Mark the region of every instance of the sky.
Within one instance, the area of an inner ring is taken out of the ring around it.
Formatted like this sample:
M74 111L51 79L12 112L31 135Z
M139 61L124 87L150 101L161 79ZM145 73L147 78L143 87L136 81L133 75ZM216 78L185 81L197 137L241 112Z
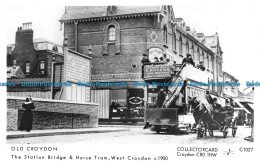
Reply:
M258 38L260 37L260 24L259 20L260 13L258 9L259 3L255 0L224 0L191 0L187 1L183 0L173 0L171 1L150 1L149 5L156 5L165 4L173 6L175 17L182 17L191 29L195 28L197 32L202 32L206 35L213 35L217 32L219 36L221 48L223 52L223 70L229 73L239 80L241 84L240 90L246 87L246 81L260 81L256 76L258 61L260 54L260 50ZM15 34L17 27L21 26L24 22L33 22L34 38L44 38L62 45L63 37L63 30L60 30L60 24L59 20L63 14L65 9L65 5L109 5L102 1L95 4L91 3L85 3L88 1L75 1L75 3L55 3L52 5L33 3L33 5L23 5L19 4L15 6L9 5L7 8L7 20L5 25L7 30L6 35L6 44L10 44L15 42ZM136 3L122 3L122 1L110 1L111 3L121 5L139 5ZM140 5L147 5L144 2ZM42 2L52 2L48 0Z

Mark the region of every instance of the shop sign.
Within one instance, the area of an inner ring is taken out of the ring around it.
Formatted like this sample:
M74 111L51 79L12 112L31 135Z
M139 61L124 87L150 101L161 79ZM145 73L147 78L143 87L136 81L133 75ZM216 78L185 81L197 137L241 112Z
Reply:
M141 104L143 100L141 97L132 97L130 98L129 99L129 103L132 104Z
M160 78L171 77L171 73L170 66L166 65L145 65L144 76L144 78Z
M150 62L155 62L155 59L153 58L157 57L159 60L161 56L162 57L163 57L163 53L162 49L154 47L155 48L150 48L149 51L149 58Z

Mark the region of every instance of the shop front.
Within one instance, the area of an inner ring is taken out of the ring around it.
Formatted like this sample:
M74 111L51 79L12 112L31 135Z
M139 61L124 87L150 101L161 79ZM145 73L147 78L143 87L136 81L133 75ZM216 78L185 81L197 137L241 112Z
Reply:
M130 88L114 89L93 89L91 92L91 100L96 102L100 104L99 114L99 118L100 122L120 122L133 121L131 122L143 121L144 111L143 113L144 105L144 89L142 88L134 88L128 87Z

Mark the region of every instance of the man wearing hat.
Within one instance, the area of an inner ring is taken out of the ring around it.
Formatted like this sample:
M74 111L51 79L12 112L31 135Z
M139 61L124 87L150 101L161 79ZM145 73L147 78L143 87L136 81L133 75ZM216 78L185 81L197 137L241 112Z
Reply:
M195 65L193 60L191 54L187 54L187 58L184 58L182 62L182 64L187 63L188 63L194 66Z
M221 107L221 105L217 103L217 99L216 96L213 100L213 104L212 105L214 109L220 109Z
M232 121L234 110L234 108L232 107L229 99L226 99L225 101L225 105L226 105L223 109L222 107L221 113L224 114L225 114L225 128L226 132L228 132L228 128L230 124Z

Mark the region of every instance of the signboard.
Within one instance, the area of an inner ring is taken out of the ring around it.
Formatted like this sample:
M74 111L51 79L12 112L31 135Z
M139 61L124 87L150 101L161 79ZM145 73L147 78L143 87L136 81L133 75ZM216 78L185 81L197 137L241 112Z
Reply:
M155 62L155 59L153 58L157 57L159 60L161 56L162 57L163 57L163 53L162 49L158 48L150 48L149 51L149 58L150 62Z
M74 51L67 49L69 48L64 48L64 82L70 82L71 86L66 87L66 86L61 88L63 88L62 97L63 100L67 100L81 102L90 102L90 95L91 95L90 91L90 87L86 86L78 86L78 82L87 83L91 81L91 58L87 56Z
M86 83L90 81L90 59L82 55L77 54L69 50L68 50L65 67L66 71L66 81L76 83L81 82Z
M163 108L165 108L169 107L172 102L173 102L176 97L180 92L182 88L182 86L170 86L168 89L168 93L165 100L163 104ZM184 82L183 78L180 76L173 78L171 82L172 83L176 83L183 84Z
M144 72L144 77L145 79L150 78L160 78L171 77L171 73L170 66L166 65L145 65Z

